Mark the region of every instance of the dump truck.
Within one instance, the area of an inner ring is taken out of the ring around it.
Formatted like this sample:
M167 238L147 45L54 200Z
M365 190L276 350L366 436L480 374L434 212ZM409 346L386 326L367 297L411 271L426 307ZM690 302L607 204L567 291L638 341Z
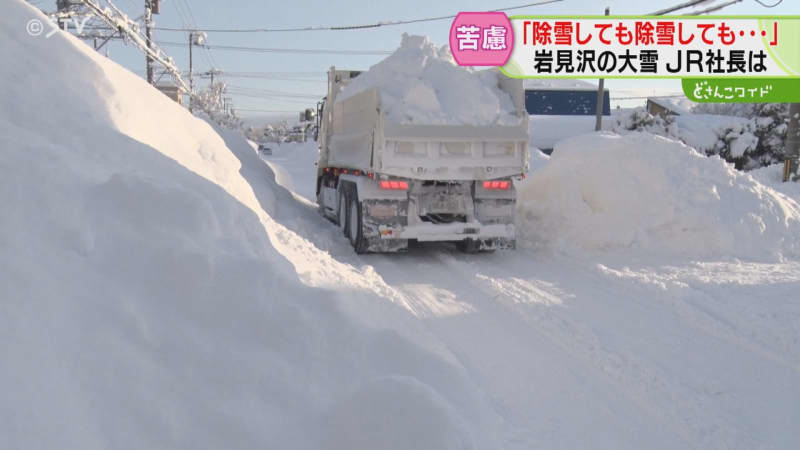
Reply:
M515 248L515 226L516 192L513 180L523 178L528 169L528 117L525 111L522 81L498 75L498 87L511 96L520 123L511 126L491 125L486 126L396 123L388 120L381 108L380 88L370 88L337 102L337 94L361 72L331 68L328 73L328 93L321 105L319 117L319 155L317 165L316 195L320 213L339 226L357 253L382 253L405 251L411 241L452 241L465 252L491 251L498 248Z

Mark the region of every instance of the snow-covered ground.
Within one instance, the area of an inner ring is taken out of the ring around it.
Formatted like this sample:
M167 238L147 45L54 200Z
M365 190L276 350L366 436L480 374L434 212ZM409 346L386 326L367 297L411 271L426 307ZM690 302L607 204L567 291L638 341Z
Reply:
M684 220L707 220L721 212L718 222L686 232L686 241L653 242L645 239L618 247L585 249L529 243L530 248L479 256L462 255L446 244L413 247L409 254L356 256L336 227L324 221L306 237L344 263L368 268L399 293L395 300L448 346L481 384L504 423L503 448L789 448L800 443L800 435L791 424L800 417L800 385L795 381L800 373L800 262L780 254L748 250L761 239L742 244L741 254L751 256L750 260L723 255L733 248L715 246L731 232L722 223L748 217L753 203L738 205L735 201L763 196L766 206L783 196L731 170L720 161L698 156L680 144L664 142L659 146L649 142L651 152L668 152L660 157L650 154L651 168L632 181L655 191L633 191L640 196L664 194L649 208L647 198L623 197L613 213L623 213L626 201L632 209L651 208L655 218L598 216L605 226L619 225L621 229L598 228L599 237L583 224L545 230L560 239L577 229L586 234L580 244L629 235L636 225L676 240ZM301 186L301 180L314 180L315 143L287 145L268 162L286 177L285 185ZM524 197L552 176L585 175L567 155L558 166L538 154L532 163L535 171L522 188ZM641 160L615 171L598 163L607 153L581 163L599 172L595 180L629 173ZM682 180L697 178L693 186L674 186L667 175ZM773 218L784 213L765 206L762 215ZM629 186L611 185L598 200L612 189L628 190ZM574 199L552 200L569 208ZM714 225L724 237L713 240ZM714 205L714 182L721 200ZM797 197L782 199L796 207ZM696 202L695 211L680 211ZM697 217L703 207L712 209ZM639 222L625 225L625 218ZM695 257L710 252L711 258Z
M799 190L776 182L774 167L749 175L732 174L720 161L700 158L681 145L626 136L626 145L597 145L601 155L628 154L632 165L603 164L576 144L550 158L534 155L532 175L521 185L522 223L529 238L519 250L465 256L446 244L422 245L400 255L355 255L339 229L319 216L313 203L316 143L282 145L264 159L236 132L214 128L192 116L132 74L60 32L48 40L28 37L23 25L37 14L20 0L13 0L0 19L0 57L15 64L1 67L0 103L0 196L5 202L0 224L0 448L82 448L579 449L787 449L800 447L800 262L789 243L796 229ZM682 246L681 233L714 230L751 240L740 245L674 249L652 244L665 235ZM544 228L557 245L549 245L536 226L553 217L536 216L537 186L560 190L565 209L556 211L567 226ZM623 224L613 211L625 211L611 193L639 192L643 198L625 198L633 211L652 211L653 218ZM568 220L589 216L580 204L601 209L588 230ZM654 146L650 153L630 154L631 143ZM669 215L645 199L653 197L670 206ZM604 186L602 182L624 175L633 178ZM585 246L600 239L616 245ZM557 244L571 235L576 245ZM714 218L713 227L695 227Z

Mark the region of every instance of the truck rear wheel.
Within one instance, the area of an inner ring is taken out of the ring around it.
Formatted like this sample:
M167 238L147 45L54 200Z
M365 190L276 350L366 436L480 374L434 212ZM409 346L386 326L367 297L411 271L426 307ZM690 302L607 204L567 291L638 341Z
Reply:
M362 209L356 192L352 191L350 193L351 198L350 201L349 222L348 226L349 238L352 245L357 254L361 254L366 253L367 243L363 235L363 225Z
M338 197L338 211L337 222L343 234L343 235L347 236L348 232L347 230L348 218L347 209L348 201L345 189L340 189Z

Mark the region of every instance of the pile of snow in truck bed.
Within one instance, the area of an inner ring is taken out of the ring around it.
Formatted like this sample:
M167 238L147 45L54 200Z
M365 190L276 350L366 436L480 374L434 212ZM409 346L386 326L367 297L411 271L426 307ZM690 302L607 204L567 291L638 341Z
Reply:
M337 101L345 99L370 88L379 88L381 107L390 121L405 124L492 125L517 125L520 121L510 96L498 87L499 72L495 70L476 71L456 65L446 45L438 49L427 37L404 34L398 50L351 81L337 97Z
M793 199L773 190L715 157L708 158L679 142L645 133L635 133L623 136L605 132L574 137L558 143L551 158L524 183L520 190L520 222L523 240L530 245L580 251L636 247L644 252L702 257L732 257L771 258L783 255L797 255L800 248L800 205Z

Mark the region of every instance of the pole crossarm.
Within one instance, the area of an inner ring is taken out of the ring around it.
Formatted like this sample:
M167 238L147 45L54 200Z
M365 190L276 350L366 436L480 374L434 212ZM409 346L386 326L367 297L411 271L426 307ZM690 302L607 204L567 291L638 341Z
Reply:
M180 89L191 97L196 95L183 79L180 71L171 57L166 56L160 48L153 42L148 40L140 34L138 24L130 19L108 0L108 7L102 7L97 0L81 0L84 5L95 15L104 21L111 27L118 30L120 34L129 39L132 43L166 70Z

